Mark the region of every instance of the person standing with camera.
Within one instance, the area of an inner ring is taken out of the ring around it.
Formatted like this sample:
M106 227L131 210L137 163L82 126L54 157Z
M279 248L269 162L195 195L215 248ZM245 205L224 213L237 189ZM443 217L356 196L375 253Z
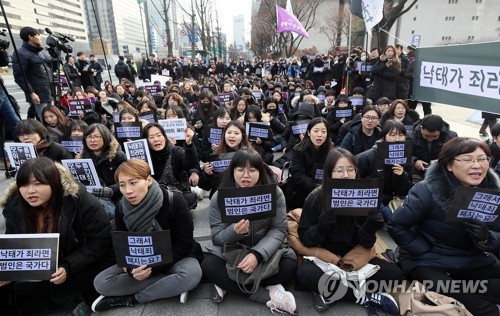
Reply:
M52 98L51 93L52 71L50 67L51 59L49 55L43 51L41 35L37 30L31 27L23 27L20 31L20 36L23 41L22 47L17 50L17 54L13 54L12 59L13 72L15 81L25 93L26 100L31 106L35 108L37 119L41 121L43 108L51 104Z

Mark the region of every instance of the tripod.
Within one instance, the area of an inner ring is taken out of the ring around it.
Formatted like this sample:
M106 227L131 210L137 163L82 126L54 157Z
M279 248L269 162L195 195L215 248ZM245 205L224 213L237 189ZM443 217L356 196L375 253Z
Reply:
M61 104L60 99L62 95L62 89L60 79L61 75L60 72L60 68L62 68L64 75L66 76L68 85L71 91L73 91L73 85L64 67L60 66L63 65L61 58L61 50L56 48L50 47L48 51L51 57L51 63L53 74L53 81L51 84L51 90L52 96L54 100L54 105L63 111ZM66 55L70 55L67 52Z

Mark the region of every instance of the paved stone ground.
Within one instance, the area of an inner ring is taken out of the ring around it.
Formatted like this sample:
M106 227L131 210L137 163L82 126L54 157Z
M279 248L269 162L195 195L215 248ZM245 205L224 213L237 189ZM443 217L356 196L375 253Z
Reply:
M237 296L229 296L219 304L213 304L210 299L210 283L202 282L197 288L190 293L186 304L180 304L178 297L154 302L129 308L124 308L98 314L105 315L206 315L269 315L270 311L265 305L259 304ZM432 104L433 113L441 115L460 136L478 137L479 124L464 121L474 112L469 109L441 104ZM195 229L194 234L196 239L204 248L211 243L210 238L210 229L208 225L208 210L209 202L208 197L199 203L197 208L192 211ZM366 315L366 310L361 306L349 303L338 303L325 314L330 315ZM296 299L299 313L303 315L317 314L312 305L311 293L292 290ZM11 76L4 76L7 88L20 102L22 115L27 113L27 106L22 93L13 80ZM0 189L1 195L14 179L6 179L5 173L0 172ZM394 244L387 233L381 232L381 236L387 246L394 248ZM5 228L4 219L0 216L0 232L4 234ZM416 110L423 116L421 105ZM293 285L289 288L293 289Z

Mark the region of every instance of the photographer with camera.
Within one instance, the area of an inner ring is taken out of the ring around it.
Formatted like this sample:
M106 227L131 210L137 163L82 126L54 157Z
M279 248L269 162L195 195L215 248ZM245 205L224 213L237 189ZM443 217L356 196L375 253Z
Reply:
M25 93L26 100L36 111L37 119L41 121L43 108L50 104L52 100L51 92L52 72L50 67L51 59L49 55L44 50L42 46L42 41L40 33L35 29L31 27L23 27L20 31L20 36L23 41L22 47L17 50L17 54L13 54L12 59L13 72L15 81Z

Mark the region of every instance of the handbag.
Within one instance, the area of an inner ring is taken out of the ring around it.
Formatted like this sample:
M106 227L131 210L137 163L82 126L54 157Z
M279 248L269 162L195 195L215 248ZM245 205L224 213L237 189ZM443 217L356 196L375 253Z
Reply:
M464 305L455 299L432 291L427 291L421 283L416 282L414 286L409 293L405 292L399 294L400 315L406 316L415 315L429 315L452 316L458 316L462 315L467 316L472 316L472 314L466 309Z
M279 263L283 255L286 251L287 247L282 245L266 262L262 261L256 266L252 273L249 274L242 271L237 266L250 251L250 248L242 244L225 244L224 246L223 255L226 261L227 272L230 279L236 282L239 288L243 293L250 294L255 293L258 289L262 280L277 274L279 270Z

